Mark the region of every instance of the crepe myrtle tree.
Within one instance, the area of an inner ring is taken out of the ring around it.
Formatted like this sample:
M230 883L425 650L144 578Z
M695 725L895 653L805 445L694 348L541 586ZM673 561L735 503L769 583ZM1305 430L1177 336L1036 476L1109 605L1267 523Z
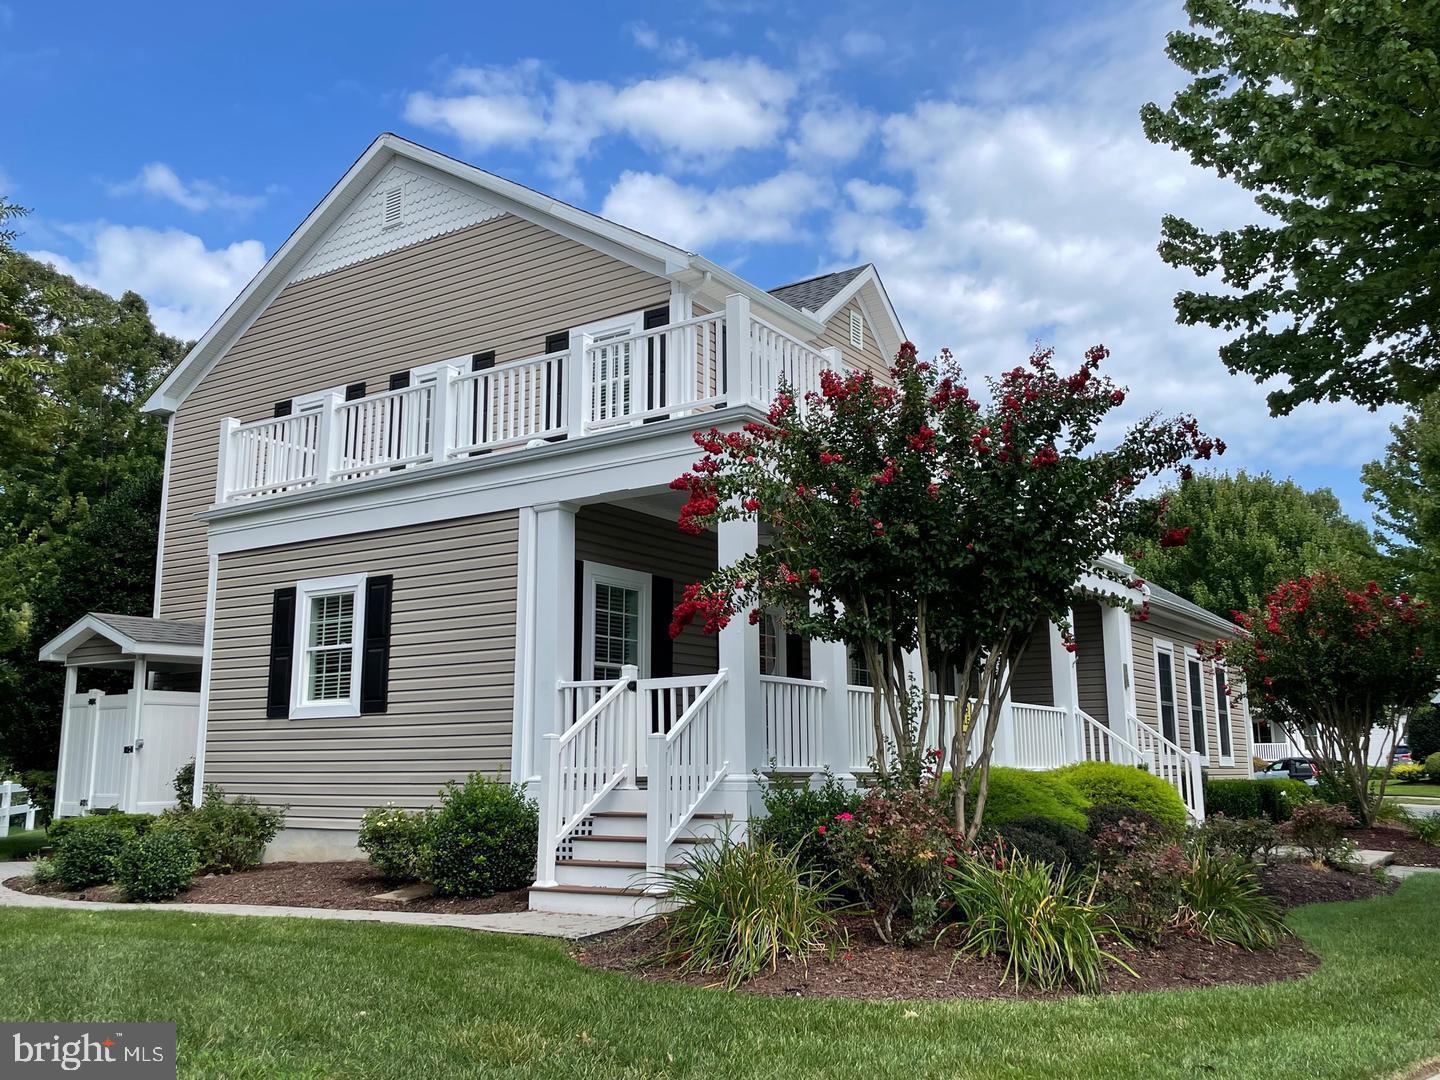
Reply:
M1241 674L1253 709L1291 734L1303 733L1321 775L1352 805L1367 826L1373 822L1389 779L1391 763L1386 761L1375 790L1371 792L1370 754L1373 729L1388 730L1390 741L1402 715L1429 702L1440 685L1440 650L1436 646L1437 617L1434 609L1405 593L1390 595L1374 582L1350 585L1333 570L1280 583L1255 610L1233 613L1246 634L1208 644L1205 651Z
M1083 573L1120 578L1096 564L1148 512L1150 527L1159 529L1154 511L1143 508L1134 493L1148 477L1224 450L1188 417L1162 422L1151 416L1134 425L1112 448L1097 448L1102 420L1124 401L1125 391L1097 372L1108 351L1097 345L1072 374L1056 371L1051 350L1036 350L1027 363L988 381L984 401L974 395L948 352L926 363L908 341L900 349L888 384L865 372L822 372L820 391L801 396L782 388L764 421L748 423L740 431L695 433L704 456L671 486L689 493L679 527L698 534L726 520L757 519L768 531L762 549L687 589L673 616L672 635L697 619L711 633L747 612L754 623L764 608L778 613L790 629L811 638L844 642L862 658L871 681L877 771L890 773L892 756L908 776L939 773L947 754L955 775L955 823L973 839L983 817L994 737L1015 666L1037 622L1060 622L1069 644L1068 613ZM944 731L945 697L961 689L966 702L950 732ZM904 656L918 651L918 687L907 677Z

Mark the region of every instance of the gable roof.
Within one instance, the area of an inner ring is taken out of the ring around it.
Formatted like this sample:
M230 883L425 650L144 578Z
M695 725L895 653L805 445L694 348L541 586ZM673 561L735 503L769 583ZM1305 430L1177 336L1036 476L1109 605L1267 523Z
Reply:
M113 643L124 653L134 656L153 656L169 658L198 659L202 656L204 637L204 624L136 616L128 616L105 613L88 613L42 647L38 657L43 661L65 661L70 651L93 636L99 636Z
M1151 602L1167 610L1190 617L1195 620L1226 631L1232 635L1240 633L1240 628L1229 620L1184 598L1173 592L1148 581L1145 588L1148 592Z
M824 274L770 289L770 294L801 310L818 311L856 277L866 270L869 263L847 269Z
M809 339L821 334L825 321L766 292L710 260L388 132L377 137L273 255L145 403L148 413L172 413L239 336L253 323L302 266L315 246L343 221L354 200L394 162L401 159L433 171L433 175L474 186L493 205L654 274L672 279L720 302L730 292L748 296L754 306L783 328Z

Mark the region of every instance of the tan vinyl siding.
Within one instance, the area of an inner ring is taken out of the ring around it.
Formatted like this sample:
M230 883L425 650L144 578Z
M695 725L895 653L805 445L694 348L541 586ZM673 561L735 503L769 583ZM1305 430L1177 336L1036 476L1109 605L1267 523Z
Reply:
M1032 633L1030 640L1015 671L1011 687L1011 701L1019 703L1048 706L1054 706L1049 650L1050 646L1048 625L1042 621Z
M652 596L652 602L671 612L686 585L707 579L717 567L717 548L714 534L696 537L681 532L674 521L616 506L597 505L581 508L576 521L576 558L672 579L673 587L670 597ZM718 669L718 639L704 634L698 625L691 624L673 642L673 663L675 676L715 673ZM577 634L584 630L577 611Z
M1073 613L1076 644L1076 668L1079 703L1081 709L1102 724L1109 724L1109 718L1101 607L1096 601L1074 606Z
M213 502L219 425L227 415L251 422L272 415L274 403L302 394L363 381L371 392L387 389L390 374L459 355L493 349L500 363L542 354L546 334L611 316L668 304L669 282L509 214L286 287L199 384L177 411L171 456L160 615L169 618L202 618L206 583L206 526L195 516Z
M128 661L118 646L109 640L98 635L94 635L69 651L67 662L68 666L81 666L103 664L107 666L117 661Z
M867 316L862 312L864 349L857 351L851 343L849 317L849 310L860 310L858 296L837 312L825 325L824 331L815 341L817 347L839 347L847 367L866 369L888 381L890 367L894 358L883 355ZM874 288L868 284L861 289L862 294Z
M206 778L233 795L250 795L267 804L290 806L288 825L299 828L354 828L363 809L392 801L409 808L432 805L442 784L474 771L508 777L511 748L518 545L516 513L508 512L222 556L219 562L205 768ZM266 719L266 697L273 591L305 579L355 573L394 575L388 712L354 718Z

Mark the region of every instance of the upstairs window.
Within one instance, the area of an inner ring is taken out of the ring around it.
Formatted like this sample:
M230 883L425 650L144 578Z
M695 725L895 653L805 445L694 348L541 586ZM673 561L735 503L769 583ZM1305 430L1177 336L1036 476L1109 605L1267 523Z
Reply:
M858 309L853 308L849 310L849 335L851 345L857 349L863 349L864 345L863 317Z

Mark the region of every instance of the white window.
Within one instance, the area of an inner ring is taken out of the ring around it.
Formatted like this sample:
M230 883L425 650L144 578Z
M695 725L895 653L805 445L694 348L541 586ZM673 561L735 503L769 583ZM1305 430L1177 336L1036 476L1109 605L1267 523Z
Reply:
M290 717L295 718L358 716L363 628L365 574L302 581L297 584L294 648Z
M1225 668L1217 663L1214 667L1214 680L1217 709L1217 728L1220 760L1222 764L1234 764L1234 758L1230 714L1230 703L1228 683Z
M779 616L766 611L759 622L760 666L760 675L785 677L787 660L786 638Z
M614 681L619 678L624 665L635 665L645 677L649 666L649 648L651 579L648 574L586 561L583 571L584 623L582 643L582 678Z
M1157 704L1161 726L1161 731L1165 738L1178 745L1177 712L1173 647L1168 643L1156 642L1155 649Z
M1208 758L1207 726L1204 697L1205 693L1202 662L1197 654L1186 650L1187 692L1193 750Z
M863 349L864 345L863 319L860 311L852 307L849 311L849 335L852 346L857 349Z
M385 191L383 198L383 228L388 229L398 226L403 223L404 199L404 189L400 185Z

